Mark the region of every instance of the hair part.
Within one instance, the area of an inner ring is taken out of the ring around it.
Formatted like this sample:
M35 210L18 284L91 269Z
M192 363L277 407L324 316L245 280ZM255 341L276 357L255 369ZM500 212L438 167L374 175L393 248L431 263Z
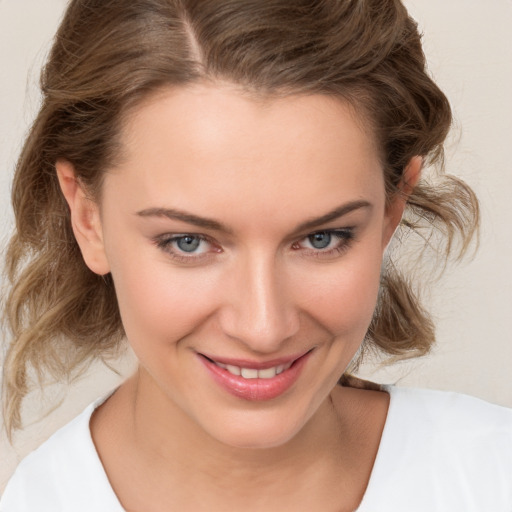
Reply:
M21 426L20 404L32 386L27 371L32 368L41 381L46 373L57 379L71 378L93 359L115 357L124 335L111 276L97 276L86 267L71 228L69 210L58 184L54 163L60 158L72 163L79 179L94 199L100 198L103 173L122 157L120 134L123 121L130 111L159 89L208 81L230 83L263 98L293 94L321 94L333 96L352 105L374 134L383 168L388 199L399 193L406 166L414 156L423 156L426 165L442 165L444 141L451 125L450 103L428 75L417 26L399 0L166 0L71 0L57 34L41 79L43 102L19 158L15 172L12 195L16 226L8 247L5 267L10 286L4 310L11 337L4 364L3 383L4 420L9 434ZM428 239L433 230L444 236L444 257L463 255L478 224L478 203L472 190L459 179L440 173L432 184L423 179L410 195L402 227ZM434 327L409 281L389 262L383 270L381 293L365 344L397 359L426 355L434 341Z

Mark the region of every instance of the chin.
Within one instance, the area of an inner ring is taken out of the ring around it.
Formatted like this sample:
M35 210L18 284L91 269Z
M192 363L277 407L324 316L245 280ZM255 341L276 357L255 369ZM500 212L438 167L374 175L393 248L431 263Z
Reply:
M268 408L268 404L263 410L259 408L252 411L235 411L214 422L210 421L202 427L210 437L225 445L239 449L250 449L261 450L277 448L285 445L294 439L305 427L314 412L309 413L308 409L298 410L297 406L293 412L283 407L276 406Z
M292 440L300 429L289 429L272 425L261 425L249 427L245 425L239 428L231 426L229 429L223 429L222 432L212 432L211 434L221 443L236 449L259 450L274 449L285 445Z

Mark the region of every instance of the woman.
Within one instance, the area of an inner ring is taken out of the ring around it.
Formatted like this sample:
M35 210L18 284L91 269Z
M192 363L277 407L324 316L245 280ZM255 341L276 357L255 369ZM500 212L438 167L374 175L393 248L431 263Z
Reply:
M43 78L44 103L19 160L12 194L18 229L8 247L7 266L12 285L6 311L13 337L4 367L5 415L9 432L20 426L20 403L27 390L27 368L64 377L94 357L107 357L125 336L139 360L138 371L110 396L96 402L22 463L2 496L0 510L360 510L511 510L512 412L460 395L377 387L350 377L365 351L373 348L400 358L424 355L433 343L433 327L409 285L385 251L397 228L424 234L432 226L447 234L446 256L458 237L462 255L477 225L478 209L473 192L462 182L446 175L432 185L421 177L426 167L439 161L451 118L448 101L426 73L417 27L399 2L284 2L144 0L139 2L72 0L57 35Z

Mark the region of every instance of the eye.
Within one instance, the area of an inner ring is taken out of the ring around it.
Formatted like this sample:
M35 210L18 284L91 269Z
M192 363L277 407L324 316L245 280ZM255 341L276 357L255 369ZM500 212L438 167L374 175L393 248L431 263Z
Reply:
M155 239L154 241L158 248L169 254L171 258L180 262L189 263L193 263L201 260L209 256L213 253L221 252L221 248L211 240L203 235L195 234L166 234Z
M327 230L321 231L310 234L304 238L293 244L292 248L296 250L303 249L307 255L311 255L317 257L326 257L338 255L348 249L354 238L354 228L343 228L345 229Z
M332 234L329 232L320 232L308 236L307 239L313 248L318 249L323 249L327 248L330 244L332 240Z
M197 236L186 235L175 239L173 242L179 250L188 253L192 253L196 251L201 245L204 240Z

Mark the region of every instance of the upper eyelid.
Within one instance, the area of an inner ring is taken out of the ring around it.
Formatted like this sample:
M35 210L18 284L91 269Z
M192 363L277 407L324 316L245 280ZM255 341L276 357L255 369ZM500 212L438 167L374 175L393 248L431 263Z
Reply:
M329 233L333 234L343 232L349 232L353 233L357 228L354 226L345 226L347 227L330 228L318 229L311 231L305 233L305 234L293 237L295 241L299 241L319 233Z
M194 260L199 261L212 256L211 252L217 252L210 250L198 253L189 253L187 256L187 252L175 247L171 249L171 244L175 244L177 240L189 236L198 238L202 241L205 241L212 246L216 245L203 235L199 234L186 233L176 234L167 233L153 238L153 241L159 249L167 253L170 257L184 263L188 261L193 264Z
M195 237L212 245L219 245L214 242L208 237L204 235L195 233L182 233L178 234L170 233L159 235L152 238L153 242L162 247L164 244L169 245L183 238L190 237Z
M159 241L165 240L171 242L187 236L197 237L211 244L221 247L227 245L220 243L210 236L200 232L182 232L174 233L165 233L154 238L154 240ZM346 226L344 227L317 229L310 231L298 236L296 234L293 238L289 237L290 238L284 242L287 244L292 243L296 243L318 233L329 233L334 234L344 232L349 232L353 234L356 228L353 226Z
M306 237L309 236L319 233L333 233L340 232L353 231L355 227L349 226L341 228L332 228L320 229L313 231L310 232L305 235Z
M202 240L210 242L215 243L211 237L207 235L200 233L196 233L185 232L181 233L165 233L161 235L155 237L156 240L165 240L172 241L187 237L196 237Z
M339 232L339 234L343 233L350 234L350 237L353 237L355 229L356 228L349 227L345 227L347 228L342 228L326 229L314 231L307 234L297 239L297 242L301 241L317 234L326 233L336 236Z

